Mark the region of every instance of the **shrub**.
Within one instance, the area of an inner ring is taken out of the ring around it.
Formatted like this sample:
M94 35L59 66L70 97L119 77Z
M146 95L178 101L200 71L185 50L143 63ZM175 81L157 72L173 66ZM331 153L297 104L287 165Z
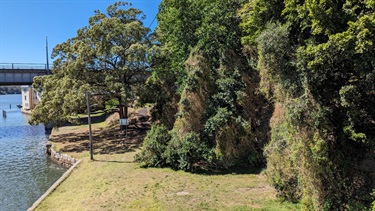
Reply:
M193 164L203 160L208 162L209 158L210 150L206 144L202 143L197 133L192 132L181 138L176 135L174 135L172 139L165 152L165 155L167 163L170 166L174 169L179 169L187 171L193 170Z
M167 128L163 125L153 125L151 129L148 133L144 140L143 147L141 152L135 156L136 161L140 163L144 167L161 167L166 166L166 160L164 155L165 149L166 151L167 146L171 139L171 135L169 133Z

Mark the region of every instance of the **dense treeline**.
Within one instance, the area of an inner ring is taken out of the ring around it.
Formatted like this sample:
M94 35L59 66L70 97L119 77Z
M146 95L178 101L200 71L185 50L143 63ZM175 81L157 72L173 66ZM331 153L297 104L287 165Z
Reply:
M11 94L20 94L21 92L21 88L18 86L0 86L0 95Z
M194 166L224 168L242 164L261 165L267 163L267 174L271 182L279 192L280 197L293 201L302 201L306 209L363 209L370 206L375 169L366 167L365 163L374 163L375 129L375 58L373 45L375 30L375 1L312 1L276 0L229 1L209 0L200 1L186 0L166 0L161 3L157 17L159 24L156 33L161 45L161 52L158 59L163 62L153 69L154 73L146 85L161 90L157 98L153 98L155 105L154 117L160 120L160 124L154 126L145 141L143 151L137 159L147 166L169 166L177 169L194 170Z
M156 32L161 45L161 55L163 63L154 70L154 74L147 84L151 89L166 90L158 94L154 112L161 123L155 126L147 138L144 146L145 148L139 159L143 164L149 166L169 166L176 169L192 170L198 164L202 167L228 168L237 165L250 164L259 166L266 164L261 151L265 143L269 139L267 126L271 111L271 107L262 95L257 93L257 86L259 79L257 72L249 66L247 57L242 51L240 21L237 15L238 10L242 5L235 1L185 1L162 1L158 17L159 24Z
M375 76L374 43L375 21L375 1L321 1L319 5L314 1L273 1L255 0L244 5L242 12L242 27L246 33L242 40L248 47L257 51L257 69L261 76L261 89L275 105L274 115L271 120L271 139L265 150L269 178L282 196L290 200L302 200L309 209L360 209L371 200L369 194L373 188L374 170L362 167L364 162L374 162L375 127Z
M55 61L52 75L35 78L34 87L44 90L42 102L36 107L32 117L32 123L49 122L60 123L73 120L74 115L85 110L84 92L102 90L106 97L90 99L104 104L118 106L121 116L126 118L128 106L151 103L154 124L145 139L142 150L136 158L143 166L164 167L193 171L199 168L219 170L237 167L247 168L251 166L265 167L269 180L283 199L302 203L307 210L359 210L375 208L371 194L375 181L375 36L375 0L323 0L319 1L277 0L163 0L159 7L157 30L153 34L141 24L144 17L140 11L120 2L108 7L107 14L96 11L88 26L78 30L77 36L59 45L54 49Z

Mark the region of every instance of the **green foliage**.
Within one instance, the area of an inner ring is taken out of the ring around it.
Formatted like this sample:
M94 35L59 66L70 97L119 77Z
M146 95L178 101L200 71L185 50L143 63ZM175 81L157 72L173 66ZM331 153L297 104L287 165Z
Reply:
M116 108L118 107L119 103L120 102L116 99L111 99L105 102L105 110L110 112L111 111Z
M142 152L136 155L135 160L141 164L141 166L148 167L163 167L167 165L167 161L166 150L169 143L172 137L169 133L168 129L164 126L160 125L153 125L151 129L147 134L146 138L144 139Z
M267 173L269 178L284 199L295 201L302 200L307 209L327 210L338 209L362 209L370 206L369 194L371 190L371 177L369 173L359 168L361 161L369 159L375 150L374 146L375 136L373 123L375 118L374 106L374 73L375 69L374 54L375 11L372 6L374 1L335 1L325 0L318 3L312 0L305 1L285 0L282 7L277 8L262 0L254 0L244 6L241 15L244 35L243 42L257 46L248 48L257 50L257 68L261 77L261 90L276 103L275 110L270 123L271 129L271 139L265 150L268 164ZM277 13L267 12L266 11L282 11L281 16Z
M242 20L240 25L243 30L245 34L242 38L242 42L245 44L253 45L256 39L261 32L265 29L268 22L272 20L276 22L281 20L281 15L284 3L283 0L252 0L245 4L239 11Z
M199 10L191 10L193 1L189 0L170 0L166 1L162 1L159 6L159 11L157 15L158 26L154 35L156 37L159 44L154 55L151 60L154 65L152 67L152 75L148 80L141 94L142 98L140 103L155 103L151 112L154 119L159 121L170 129L172 128L175 120L175 115L178 109L178 104L185 83L187 72L184 68L185 62L189 56L191 47L197 42L194 33L199 24L198 18ZM158 95L154 94L153 90L158 90Z
M209 118L206 122L204 129L205 134L209 137L214 137L218 130L226 124L227 124L233 114L230 112L225 108L219 108L217 111L217 113Z
M157 125L153 125L152 129L148 133L144 141L143 145L142 152L136 155L136 161L140 163L144 167L164 167L168 166L174 169L181 169L186 171L190 171L194 170L193 167L194 164L200 161L209 159L209 149L204 143L200 141L198 134L194 133L190 133L184 137L180 138L173 133L168 131L168 129L164 126Z
M217 92L212 96L213 100L213 106L220 108L220 107L224 107L231 111L236 112L239 106L238 103L246 95L243 91L246 87L246 85L242 79L240 74L237 69L231 70L223 69L219 71L220 78L216 82Z
M172 135L172 139L165 152L166 161L169 166L174 169L179 169L187 171L193 171L195 170L193 165L202 161L210 161L210 149L205 143L201 141L198 134L192 132L180 138L176 135Z
M286 25L283 26L277 23L270 23L264 31L258 36L256 40L258 44L259 56L258 68L260 73L261 79L260 86L262 91L268 98L272 98L275 96L278 101L289 96L291 97L301 95L301 79L300 74L295 65L295 58L296 50L289 38L289 27Z
M301 141L292 133L292 128L290 128L290 123L286 119L278 117L278 118L273 117L272 121L271 140L269 144L265 148L264 152L267 158L267 175L270 181L278 191L278 196L285 200L289 200L295 202L301 198L301 191L298 187L299 180L298 179L298 166L295 164L299 161L301 153L301 147L298 143ZM278 104L275 109L278 113L282 114L285 112L285 108Z
M90 90L94 94L104 94L106 100L112 101L117 100L121 116L125 115L122 108L128 106L134 102L138 95L139 86L146 80L149 75L148 70L150 63L149 58L152 58L155 51L151 39L149 39L149 29L143 26L142 20L145 18L142 11L131 7L131 4L124 2L117 2L107 7L107 15L99 11L95 11L95 15L89 18L88 25L78 30L76 36L55 47L52 56L56 58L52 71L53 75L41 77L36 77L34 81L34 87L43 92L42 102L36 108L32 115L30 122L34 124L52 122L56 127L66 121L72 121L77 113L84 111L85 107L85 92Z
M171 129L173 136L167 147L168 165L176 169L191 170L195 163L222 168L229 168L239 164L263 165L264 161L261 148L267 139L268 133L267 129L256 131L265 121L260 123L261 112L257 113L266 104L263 98L256 90L259 77L249 66L245 56L242 51L240 23L237 12L243 2L231 0L226 1L210 0L199 1L185 0L178 1L172 0L163 0L159 6L157 36L160 42L160 50L157 56L160 62L153 67L153 73L147 84L151 88L160 90L160 95L149 97L150 101L155 103L154 113L158 112L157 119Z
M28 121L33 124L46 123L53 122L54 126L59 126L63 124L68 121L78 124L76 116L80 113L84 113L86 104L85 97L85 92L88 88L88 86L84 81L80 80L74 80L70 78L61 76L56 74L57 75L52 75L39 77L35 77L33 87L39 89L39 91L43 91L42 97L42 101L38 103L35 109L33 110L31 119Z
M160 96L151 96L162 122L168 120L171 138L166 147L163 159L173 168L191 170L194 165L200 163L227 168L246 162L256 166L264 163L263 150L267 160L267 174L270 181L277 189L280 197L294 202L302 201L307 210L356 209L370 208L371 177L369 172L362 169L360 164L363 160L371 158L375 151L375 107L375 61L374 40L375 29L374 0L359 1L329 0L316 1L278 0L227 1L207 0L200 1L184 0L163 0L158 15L159 26L157 32L160 46L158 55L154 58L160 62L153 69L152 77L148 82L148 86L162 91ZM270 120L272 107L268 101L272 102L274 110ZM171 113L165 112L169 106ZM256 73L250 67L256 67Z
M311 28L313 34L319 34L330 35L335 33L340 32L346 28L348 19L348 15L342 10L343 6L346 1L344 0L325 0L318 4L313 0L309 0L304 4L309 13L309 17L311 21Z

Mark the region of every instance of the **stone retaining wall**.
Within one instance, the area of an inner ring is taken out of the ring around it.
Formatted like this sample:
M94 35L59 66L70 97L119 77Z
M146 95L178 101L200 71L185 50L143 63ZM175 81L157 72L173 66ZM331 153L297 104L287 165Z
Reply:
M73 158L66 154L62 154L55 151L52 146L51 144L47 144L46 149L46 153L50 156L53 161L67 168L69 168L75 164L78 160L74 158Z

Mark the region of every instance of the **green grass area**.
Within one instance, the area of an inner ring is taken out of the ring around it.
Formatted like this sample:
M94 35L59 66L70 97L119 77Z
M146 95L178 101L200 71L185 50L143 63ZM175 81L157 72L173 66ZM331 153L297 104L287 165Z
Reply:
M66 180L41 203L37 210L299 210L299 205L283 202L277 199L275 189L267 183L263 173L254 173L245 170L223 174L195 174L168 169L146 168L140 168L138 164L134 162L134 156L140 149L136 142L132 142L131 137L135 140L142 139L145 134L135 134L137 130L130 130L128 139L117 136L116 126L108 127L107 122L93 124L94 144L94 161L89 160L87 133L88 129L87 125L63 127L53 131L51 138L55 150L68 154L83 160ZM112 149L108 153L104 149Z
M109 155L95 155L95 161L90 161L86 156L68 178L49 196L42 203L36 210L255 210L298 210L298 205L278 201L275 196L275 190L266 183L265 177L261 174L226 174L222 175L194 174L167 169L141 168L132 160L136 151L123 154Z
M105 111L103 110L96 110L98 111L91 112L90 115L92 117L96 117L101 116L105 114ZM87 112L86 114L79 114L75 117L78 118L87 118L88 116Z

